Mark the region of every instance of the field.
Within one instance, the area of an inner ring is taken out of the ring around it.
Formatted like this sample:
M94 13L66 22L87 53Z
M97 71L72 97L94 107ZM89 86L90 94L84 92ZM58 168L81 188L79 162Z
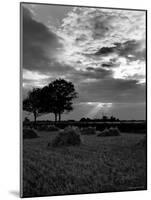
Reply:
M69 194L84 193L109 192L131 190L142 190L146 189L146 146L136 145L144 138L144 134L122 133L121 136L102 137L98 137L95 135L82 135L82 143L80 146L54 147L47 144L56 136L57 132L36 131L39 137L34 139L25 139L23 142L23 196L26 197Z

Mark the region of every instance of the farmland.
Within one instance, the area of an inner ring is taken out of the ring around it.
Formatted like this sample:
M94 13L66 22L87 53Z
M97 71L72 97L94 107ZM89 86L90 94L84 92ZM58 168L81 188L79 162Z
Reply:
M36 131L38 138L30 139L25 139L23 142L23 191L24 197L72 194L104 192L109 192L133 190L142 190L146 189L146 145L137 145L145 138L145 134L130 133L122 132L120 136L102 137L98 137L95 135L81 135L82 143L78 146L64 146L55 148L47 144L55 138L58 133L57 131Z

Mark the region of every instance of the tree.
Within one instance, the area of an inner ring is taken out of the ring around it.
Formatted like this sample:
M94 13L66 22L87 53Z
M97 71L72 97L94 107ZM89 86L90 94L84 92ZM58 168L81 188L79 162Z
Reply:
M54 113L55 117L55 121L59 120L60 122L61 120L61 114L65 112L69 112L72 110L73 110L72 104L73 104L72 100L77 97L77 92L76 92L73 84L71 83L73 82L69 82L63 79L57 79L49 84L49 85L44 87L42 90L42 94L43 104L42 102L43 111L51 112Z
M116 118L112 116L110 117L110 121L116 121Z
M41 89L37 88L34 88L33 90L28 93L28 97L27 98L23 100L23 110L33 113L34 117L34 122L36 123L37 118L40 114L41 106L40 107L41 103L41 99L40 97Z
M43 113L57 113L55 112L56 108L54 106L54 94L53 89L51 85L52 84L50 84L46 86L41 89L40 96L40 112ZM55 122L57 119L56 114L55 116Z
M108 117L104 115L103 114L102 120L104 121L108 121Z

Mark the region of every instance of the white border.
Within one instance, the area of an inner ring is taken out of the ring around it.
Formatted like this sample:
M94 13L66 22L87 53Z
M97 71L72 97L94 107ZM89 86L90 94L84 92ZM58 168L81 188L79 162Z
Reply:
M2 0L0 6L1 6L0 13L0 27L1 25L0 34L0 42L1 56L0 63L1 61L0 70L0 115L0 135L1 133L0 142L0 199L10 200L13 199L18 198L17 192L19 192L19 122L19 62L19 33L20 29L19 24L19 0ZM144 0L140 1L136 0L128 0L124 1L118 0L71 0L36 0L36 2L43 3L51 3L64 4L81 5L92 6L125 8L142 9L148 9L148 20L149 22L151 17L150 14L151 8L150 3L149 5L150 0ZM35 198L33 199L63 199L61 200L67 199L80 200L78 199L86 200L90 200L95 198L97 200L101 199L106 200L116 200L119 198L123 200L132 199L137 198L137 200L150 199L151 193L151 181L148 177L148 191L124 192L111 193L93 194L84 195L62 196L53 197ZM151 41L149 36L151 33L150 26L148 21L148 100L151 99L150 81L151 79L149 66L151 62L149 56L150 49L150 45ZM150 131L149 122L151 118L151 115L148 111L148 176L151 177L150 169L151 159L149 159L151 151L149 144L151 144L150 135ZM29 0L23 2L34 2ZM149 111L149 100L148 101L148 109Z

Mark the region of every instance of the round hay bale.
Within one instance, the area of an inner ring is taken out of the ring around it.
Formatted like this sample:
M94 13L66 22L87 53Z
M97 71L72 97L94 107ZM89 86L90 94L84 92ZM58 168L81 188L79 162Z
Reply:
M101 137L108 136L109 136L109 129L105 128L103 131L99 132L97 136L103 136Z
M109 129L105 128L102 132L98 133L97 137L98 136L103 136L101 137L110 136L120 136L120 132L118 128L116 127L110 127Z
M34 130L30 129L23 129L23 139L27 139L38 138L38 136L36 132Z
M80 145L81 143L81 136L79 128L75 127L66 127L64 130L60 131L58 135L56 136L52 142L52 146L56 147L59 146L65 146L76 145Z
M120 134L120 129L119 131L118 127L110 127L109 130L111 136L119 136Z

